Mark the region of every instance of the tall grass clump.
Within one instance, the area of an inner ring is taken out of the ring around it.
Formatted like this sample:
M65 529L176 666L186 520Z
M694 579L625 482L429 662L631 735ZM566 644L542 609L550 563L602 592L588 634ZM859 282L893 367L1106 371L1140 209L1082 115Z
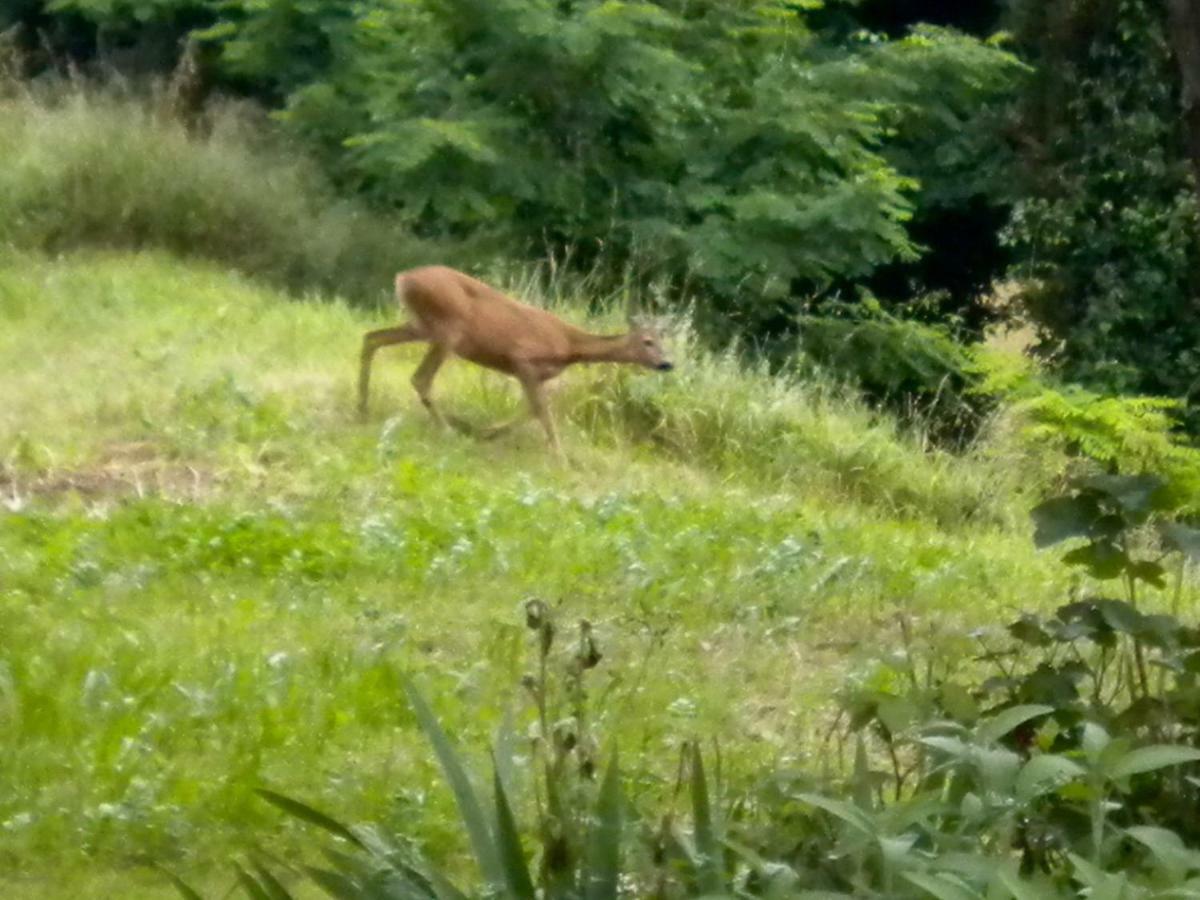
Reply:
M1025 492L1007 467L975 451L971 460L925 446L919 430L901 427L893 418L878 413L833 380L806 380L747 369L734 355L705 352L685 328L676 329L675 341L689 362L670 379L636 378L617 372L574 407L573 418L593 433L610 434L615 441L649 441L679 460L729 473L749 471L779 489L874 506L893 516L929 518L944 526L972 522L1011 525L1014 512L1013 498Z
M933 446L921 421L901 422L893 413L872 406L855 386L809 366L775 373L766 359L741 352L736 346L721 350L707 346L687 315L670 315L657 319L668 354L678 365L668 377L648 376L622 367L597 367L587 375L574 375L560 407L572 423L596 439L614 446L644 445L686 464L740 478L751 472L758 481L780 491L798 491L832 502L849 502L875 507L890 515L931 519L944 526L967 523L1010 526L1021 517L1022 503L1036 495L1046 471L1020 473L1012 464L1013 446L991 443L984 427L973 445L956 453ZM528 268L521 272L494 273L495 279L513 293L575 321L587 318L590 329L606 332L622 331L626 311L661 308L661 288L630 279L606 291L584 278Z
M242 107L214 105L189 126L176 116L153 90L141 93L115 85L97 87L67 82L37 89L12 85L0 98L0 244L55 253L81 247L165 249L181 255L215 261L296 292L338 293L364 303L386 293L393 272L426 258L427 248L394 222L359 205L338 199L314 165L278 141Z

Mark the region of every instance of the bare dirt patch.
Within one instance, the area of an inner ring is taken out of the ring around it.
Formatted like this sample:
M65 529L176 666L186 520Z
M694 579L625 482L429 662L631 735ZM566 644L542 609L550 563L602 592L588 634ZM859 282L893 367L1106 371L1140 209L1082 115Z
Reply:
M11 510L21 509L31 498L75 495L87 501L132 496L138 497L161 496L196 501L211 493L219 479L212 470L181 460L165 458L155 446L148 442L131 442L106 446L94 462L78 467L58 467L35 472L19 471L7 466L0 466L0 503Z

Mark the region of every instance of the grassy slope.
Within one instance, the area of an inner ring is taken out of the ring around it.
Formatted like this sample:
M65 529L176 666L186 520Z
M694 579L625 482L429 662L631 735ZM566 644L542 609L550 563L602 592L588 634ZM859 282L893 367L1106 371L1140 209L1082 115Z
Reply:
M612 693L607 709L630 766L669 777L673 742L691 733L736 741L731 774L821 753L812 736L842 670L894 640L897 611L942 623L976 621L1062 596L1061 574L1030 549L1020 499L1009 496L1027 473L1005 460L929 456L862 409L817 386L779 384L698 353L678 335L679 370L672 378L600 368L572 373L559 397L571 465L555 466L532 427L490 444L435 432L406 385L419 348L383 352L377 363L374 416L364 425L349 415L358 336L372 321L338 304L294 303L215 270L148 255L0 259L0 493L10 509L0 520L0 895L157 896L163 883L131 866L144 853L191 872L205 858L226 858L247 832L279 823L247 790L264 782L356 819L390 820L439 844L449 840L448 807L428 754L395 690L397 672L417 672L458 739L479 747L512 699L521 670L520 600L532 594L562 602L564 621L585 615L597 623ZM448 408L479 421L502 417L518 400L501 378L453 364L437 384ZM848 638L861 650L821 650L822 642Z

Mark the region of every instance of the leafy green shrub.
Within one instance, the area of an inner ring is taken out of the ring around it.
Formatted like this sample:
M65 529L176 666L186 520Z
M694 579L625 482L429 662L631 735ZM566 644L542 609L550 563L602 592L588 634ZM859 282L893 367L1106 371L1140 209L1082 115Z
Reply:
M1001 418L1018 429L1020 441L1028 446L1046 449L1055 454L1113 474L1153 473L1168 483L1173 505L1184 515L1200 512L1200 448L1182 432L1184 405L1176 400L1158 397L1104 395L1076 385L1060 385L1040 374L1029 361L977 348L972 352L981 378L975 390L1003 400Z
M716 354L703 346L691 327L678 322L667 331L672 352L688 363L678 366L669 379L645 378L612 371L572 404L572 418L598 438L651 442L688 464L751 472L770 483L803 484L808 492L822 491L878 506L898 515L931 517L943 523L1004 521L1009 514L1011 496L997 493L996 485L1012 471L985 462L969 476L959 457L927 445L919 427L904 427L856 396L857 391L824 373L787 371L772 374L765 363L749 364L732 350ZM1012 492L1021 492L1022 486L1009 481Z
M821 796L809 800L856 832L879 842L865 881L907 881L936 897L1010 896L1061 896L1074 885L1114 896L1156 896L1185 882L1194 891L1200 855L1185 846L1200 841L1193 814L1200 781L1179 766L1200 762L1200 633L1174 616L1141 612L1138 585L1163 586L1162 550L1200 560L1200 533L1161 516L1171 503L1163 482L1152 477L1104 477L1090 479L1072 493L1046 501L1034 510L1038 544L1048 546L1074 537L1086 540L1063 558L1096 579L1123 584L1124 599L1090 597L1063 605L1052 618L1025 614L1007 629L1007 647L985 636L974 686L953 663L964 650L947 655L927 647L924 661L909 630L905 630L905 652L847 691L842 698L846 729L857 742L852 803ZM832 883L862 886L863 872L836 860L827 873ZM1138 551L1146 527L1156 521L1162 547ZM1010 868L980 866L979 852L1012 860ZM869 746L881 747L890 769L874 769ZM894 791L894 803L883 803L887 787ZM970 847L975 859L959 854Z
M1068 377L1109 393L1143 393L1195 400L1200 382L1200 316L1194 303L1200 248L1196 238L1200 222L1179 101L1179 79L1169 33L1167 5L1156 0L1074 4L1021 0L1013 5L1016 35L1037 72L1022 103L1021 127L1027 175L1007 233L1019 260L1014 273L1022 284L1023 302L1044 334L1043 348Z
M849 316L805 316L799 321L800 345L804 353L799 365L809 360L851 382L873 403L885 405L909 421L921 424L932 438L941 443L962 446L977 435L996 398L979 390L982 379L970 350L955 340L945 329L880 314L866 315L852 311Z
M82 246L127 248L160 247L184 255L217 261L296 291L335 292L360 301L376 300L389 292L392 274L430 251L395 223L337 199L317 171L300 157L267 141L263 131L232 107L213 109L201 130L192 130L160 109L153 98L139 98L115 89L94 89L69 85L0 97L0 155L6 162L0 173L0 242L54 253Z

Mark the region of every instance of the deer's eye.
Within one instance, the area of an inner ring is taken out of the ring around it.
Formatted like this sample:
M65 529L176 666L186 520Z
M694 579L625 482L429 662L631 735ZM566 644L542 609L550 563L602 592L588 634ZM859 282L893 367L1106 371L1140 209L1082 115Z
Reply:
M645 338L643 341L646 347L653 346L654 342L653 340L649 338Z

